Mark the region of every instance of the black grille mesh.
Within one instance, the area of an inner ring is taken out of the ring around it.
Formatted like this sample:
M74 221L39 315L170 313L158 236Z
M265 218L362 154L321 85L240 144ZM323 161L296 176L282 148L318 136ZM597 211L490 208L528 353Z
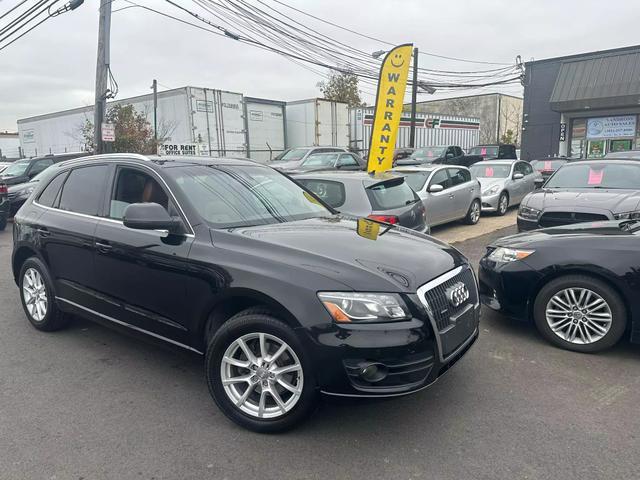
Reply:
M470 304L476 304L478 301L478 292L473 273L471 269L467 267L463 272L435 287L425 292L424 296L432 311L438 330L442 331L450 325L450 317L455 315L466 308ZM453 307L449 302L446 296L446 289L459 282L464 283L468 289L470 295L468 300L458 307Z
M551 227L584 222L605 221L609 220L606 215L590 213L574 212L549 212L542 215L539 221L539 225L542 227Z

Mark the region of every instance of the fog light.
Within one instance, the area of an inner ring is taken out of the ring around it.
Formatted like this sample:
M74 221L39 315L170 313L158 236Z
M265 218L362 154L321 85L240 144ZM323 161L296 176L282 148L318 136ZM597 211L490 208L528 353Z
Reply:
M378 363L371 363L364 366L363 367L360 372L360 377L364 380L370 383L374 383L379 382L385 379L388 373L385 365Z

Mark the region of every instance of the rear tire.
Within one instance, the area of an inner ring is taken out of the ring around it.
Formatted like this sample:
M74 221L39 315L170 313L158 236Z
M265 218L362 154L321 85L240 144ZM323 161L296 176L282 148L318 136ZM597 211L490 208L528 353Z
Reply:
M509 196L507 192L502 192L499 198L497 210L496 212L498 216L503 216L507 213L509 205Z
M464 223L468 225L473 225L477 224L480 218L481 212L481 204L479 200L476 199L472 201L466 216L464 219Z
M551 281L542 288L535 299L534 308L534 321L542 336L553 344L564 349L585 353L592 353L604 350L616 344L625 332L627 320L626 308L623 301L617 292L604 282L586 275L568 275ZM585 292L583 298L581 292Z
M0 218L0 231L4 231L7 225L7 219L5 216L4 218Z
M59 330L67 326L70 317L60 310L56 304L52 281L46 265L36 257L30 257L23 264L20 271L20 294L22 305L28 320L37 329L43 331L54 331Z
M205 373L210 393L215 402L225 415L240 426L259 433L274 433L289 429L300 423L314 411L318 398L315 377L310 361L295 332L287 325L275 317L255 311L240 312L225 323L212 337L207 348L205 363ZM290 370L283 373L277 373L283 369Z

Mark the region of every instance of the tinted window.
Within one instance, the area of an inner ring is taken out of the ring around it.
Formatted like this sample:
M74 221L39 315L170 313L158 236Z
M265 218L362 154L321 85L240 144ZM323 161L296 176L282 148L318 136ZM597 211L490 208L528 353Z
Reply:
M570 163L565 165L556 172L545 185L546 188L594 188L617 189L632 189L637 190L640 183L640 165L613 164L611 163L578 163L572 164Z
M281 223L330 215L330 211L315 198L290 179L270 168L256 165L235 167L225 166L194 165L185 167L166 169L167 174L171 175L202 218L214 228L228 228Z
M63 210L90 215L97 215L99 211L107 178L108 167L104 165L79 168L72 170L63 186L59 208Z
M402 178L392 180L377 184L366 189L373 210L386 210L399 208L410 204L416 201L416 194Z
M514 173L521 173L524 175L526 175L526 164L522 162L518 162L517 164L516 162L514 169Z
M135 169L122 168L124 169L119 169L114 191L110 200L109 217L116 219L122 219L124 211L129 204L136 203L158 203L168 210L169 203L167 194L157 181L151 175Z
M316 180L302 179L298 182L302 184L327 204L336 209L344 204L346 199L345 188L341 182L324 180Z
M33 164L29 173L30 177L36 175L40 173L53 164L53 160L51 159L43 159L37 161Z
M452 186L459 185L470 181L471 177L470 172L465 169L457 168L453 168L448 170L451 178L451 182Z
M527 163L525 163L524 172L525 170L525 175L529 175L533 173L533 169L531 165Z
M461 148L459 147L454 147L455 149L455 155L458 156L462 156L463 154L463 152Z
M442 169L434 174L431 180L430 185L436 185L434 184L442 185L443 188L446 189L450 188L451 184L451 181L446 171L446 169Z
M43 191L40 195L37 202L43 206L54 207L60 188L64 181L66 177L66 172L55 177Z
M338 165L343 166L359 166L359 164L355 158L352 155L348 154L344 154L339 157Z
M420 191L424 186L430 174L429 172L399 172L405 176L405 180L414 191Z

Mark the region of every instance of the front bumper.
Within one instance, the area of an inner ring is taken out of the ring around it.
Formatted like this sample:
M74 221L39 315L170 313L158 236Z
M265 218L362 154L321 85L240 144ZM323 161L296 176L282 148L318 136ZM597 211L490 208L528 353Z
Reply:
M525 219L519 215L517 217L517 224L518 232L522 232L534 230L539 229L540 227L537 220L533 220Z
M523 321L530 321L531 302L533 302L535 289L542 276L523 261L517 261L506 263L498 263L491 260L486 256L481 259L478 273L479 289L481 302L488 307L509 317Z
M492 195L482 195L481 199L481 203L482 207L481 210L487 212L496 212L498 209L499 200L500 196L500 192Z
M461 306L451 318L455 322L445 327L438 327L433 316L428 313L418 293L406 296L407 303L413 314L412 320L382 324L333 324L304 329L312 351L312 357L315 365L320 366L316 372L321 392L330 395L357 397L379 397L404 395L418 391L433 383L461 358L471 347L479 335L480 304L478 294L475 290L467 303ZM363 369L372 364L387 374L383 380L372 382L362 375Z

